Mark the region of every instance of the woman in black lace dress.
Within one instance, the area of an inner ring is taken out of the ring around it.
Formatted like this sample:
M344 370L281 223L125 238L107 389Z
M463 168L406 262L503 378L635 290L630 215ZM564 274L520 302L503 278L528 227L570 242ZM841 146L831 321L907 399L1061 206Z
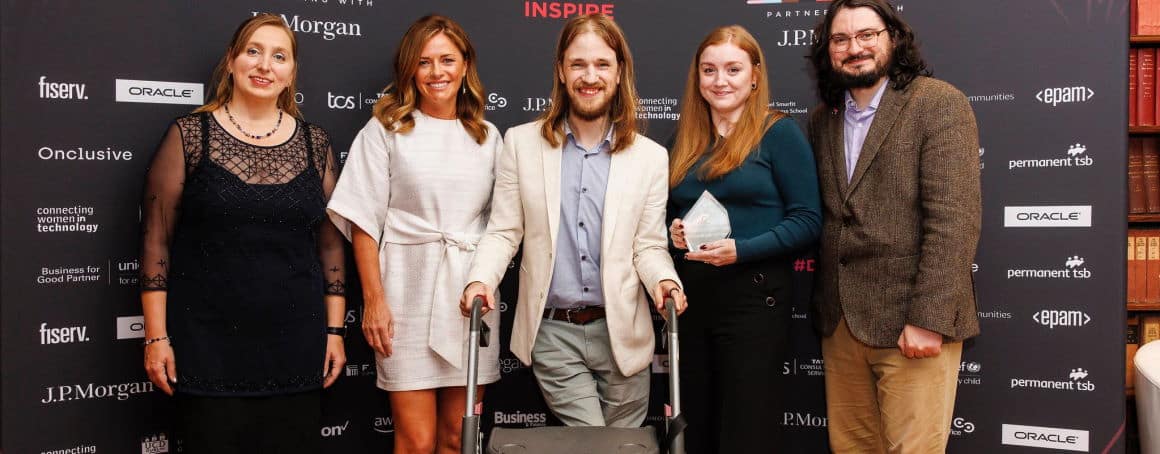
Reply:
M278 15L259 14L241 24L215 72L216 89L212 101L171 124L148 170L143 206L142 302L145 319L145 368L154 385L177 398L177 432L186 453L291 453L320 452L320 389L333 384L345 362L342 334L344 315L342 238L325 216L325 207L336 180L335 161L326 132L301 120L294 98L297 54L294 36Z

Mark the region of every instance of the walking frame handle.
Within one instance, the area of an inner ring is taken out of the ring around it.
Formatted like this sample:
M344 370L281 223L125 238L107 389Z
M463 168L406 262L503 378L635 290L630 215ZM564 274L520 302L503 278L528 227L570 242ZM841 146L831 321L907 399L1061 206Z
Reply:
M461 433L461 454L475 454L482 451L480 431L480 416L475 412L476 406L478 378L478 361L483 300L482 296L475 296L472 301L469 329L469 334L466 347L468 350L467 379L465 405L465 412L463 417Z
M666 438L669 454L685 454L684 429L687 424L681 412L679 359L678 322L676 302L671 296L665 296L664 303L667 316L666 325L666 332L668 339L669 378L669 396L671 410L666 420L668 434Z

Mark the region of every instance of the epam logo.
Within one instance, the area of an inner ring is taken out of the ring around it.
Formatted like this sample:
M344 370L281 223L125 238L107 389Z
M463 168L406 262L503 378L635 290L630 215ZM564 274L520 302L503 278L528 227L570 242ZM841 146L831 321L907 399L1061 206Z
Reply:
M1086 102L1094 97L1094 91L1089 88L1082 86L1076 86L1072 87L1064 87L1046 88L1036 93L1035 98L1041 102L1055 107L1062 103L1073 103Z
M1007 445L1054 449L1068 451L1089 452L1089 432L1085 430L1079 430L1059 428L1007 424L1003 424L1002 431L1002 444Z
M1056 327L1079 327L1084 326L1091 321L1091 317L1084 312L1076 310L1045 310L1034 313L1032 319L1037 323L1052 329Z
M1004 206L1004 227L1026 227L1031 228L1054 227L1091 227L1092 211L1092 205L1085 205L1081 206Z

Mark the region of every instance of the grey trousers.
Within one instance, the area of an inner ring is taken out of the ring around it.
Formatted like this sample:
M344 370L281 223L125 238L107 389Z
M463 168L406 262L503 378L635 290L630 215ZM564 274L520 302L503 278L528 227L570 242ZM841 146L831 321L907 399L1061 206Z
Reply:
M622 375L613 360L606 320L599 320L583 325L546 319L541 323L532 351L532 368L548 406L558 418L568 426L640 427L646 417L650 383L649 367L631 376Z

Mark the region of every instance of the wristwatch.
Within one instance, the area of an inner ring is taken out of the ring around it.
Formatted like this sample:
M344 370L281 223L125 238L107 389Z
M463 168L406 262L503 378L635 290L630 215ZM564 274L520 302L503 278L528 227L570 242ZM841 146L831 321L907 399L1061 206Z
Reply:
M347 327L345 326L336 327L328 326L326 329L326 334L331 335L335 335L346 338L345 337L347 333Z

